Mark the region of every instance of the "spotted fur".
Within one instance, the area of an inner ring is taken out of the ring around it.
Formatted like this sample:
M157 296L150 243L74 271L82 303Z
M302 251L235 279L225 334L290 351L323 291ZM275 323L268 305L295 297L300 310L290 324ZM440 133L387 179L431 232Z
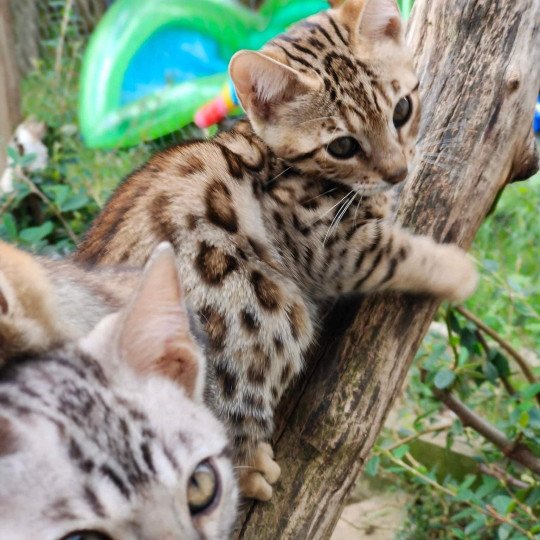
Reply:
M202 403L205 365L202 349L191 331L171 248L159 247L127 307L106 317L86 336L40 352L21 346L0 369L0 536L4 540L23 540L36 537L57 540L65 538L93 537L88 531L102 533L99 537L145 540L160 538L223 539L228 537L235 517L237 491L225 429ZM188 492L195 471L201 463L214 471L216 482L204 511L194 511ZM16 307L15 296L5 293L6 280L0 286L0 297L4 299L0 322ZM75 531L87 531L79 537Z
M411 235L386 220L390 203L389 189L404 178L413 157L420 116L417 79L403 39L395 0L347 0L340 6L304 20L265 46L261 52L241 51L231 60L230 73L249 119L209 141L193 141L155 155L146 166L132 174L113 196L78 251L79 262L109 264L125 260L136 265L144 264L154 245L167 238L175 247L178 269L186 286L188 302L208 331L210 346L207 400L212 409L229 424L239 463L253 465L257 442L269 440L272 433L274 407L291 380L301 372L304 354L313 340L319 303L342 294L393 289L429 293L456 301L472 293L476 279L474 268L464 253L455 246L439 245L428 238ZM266 479L248 469L243 484L245 494L267 499L272 493ZM339 159L329 153L329 145L339 137L354 137L359 149L348 159ZM409 119L399 128L392 123L396 106L405 95L413 110Z

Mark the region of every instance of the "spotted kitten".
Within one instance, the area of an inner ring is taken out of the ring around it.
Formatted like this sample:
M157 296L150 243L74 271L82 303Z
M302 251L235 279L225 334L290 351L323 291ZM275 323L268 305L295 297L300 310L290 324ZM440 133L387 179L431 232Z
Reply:
M237 462L253 466L242 470L241 487L244 495L268 500L280 468L264 460L260 445L272 435L274 408L293 377L301 372L304 354L312 341L320 302L346 293L395 290L427 293L457 301L469 296L475 287L477 273L465 253L455 246L437 244L430 238L412 235L386 220L390 201L388 190L405 178L413 157L420 119L418 83L405 43L395 0L346 0L342 5L306 19L266 45L261 52L241 51L232 58L229 71L249 120L209 141L192 141L158 154L121 184L79 249L78 260L93 264L144 263L156 244L166 239L173 244L189 305L199 316L210 338L207 402L227 422L234 438Z
M28 352L21 346L0 370L0 539L5 540L27 540L32 537L47 540L80 540L223 539L229 536L235 515L237 492L224 428L202 403L205 367L204 356L191 331L171 247L160 246L151 261L128 307L103 319L91 332L76 343L68 343L43 353ZM5 278L0 285L0 322L11 315L16 306L13 288Z

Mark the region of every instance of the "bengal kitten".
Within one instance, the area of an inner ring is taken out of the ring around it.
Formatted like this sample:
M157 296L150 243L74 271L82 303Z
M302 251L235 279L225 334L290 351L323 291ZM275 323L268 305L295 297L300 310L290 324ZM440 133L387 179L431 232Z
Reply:
M319 303L342 294L390 290L424 292L459 302L473 292L477 279L474 265L457 246L436 244L431 238L412 235L386 220L391 199L388 190L405 179L414 154L420 119L418 83L403 36L399 12L394 0L346 0L343 4L302 21L267 44L261 52L239 51L230 62L230 74L249 119L209 141L191 141L157 154L119 186L80 247L77 259L90 264L130 263L143 264L156 244L166 239L173 244L189 305L199 316L210 338L207 403L228 425L234 438L237 463L245 465L240 485L245 496L268 500L280 469L276 466L262 470L258 445L272 435L274 408L293 377L301 372L305 351L313 341Z
M236 513L237 491L225 430L203 403L205 360L200 346L192 332L171 248L159 246L127 307L104 318L85 338L36 354L33 341L27 351L20 340L17 353L8 356L0 371L0 539L7 540L45 539L49 540L210 539L221 540L229 536ZM12 337L3 333L6 328L14 329L20 319L23 333L28 330L28 314L20 313L16 293L23 291L21 278L14 284L4 276L0 286L0 335L5 343ZM9 317L10 325L1 324Z

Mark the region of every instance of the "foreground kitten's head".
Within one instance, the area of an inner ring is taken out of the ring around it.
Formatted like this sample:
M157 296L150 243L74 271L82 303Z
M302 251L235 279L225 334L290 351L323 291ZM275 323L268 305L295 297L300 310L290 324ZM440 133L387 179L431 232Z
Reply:
M343 182L359 192L368 195L381 192L404 179L414 154L420 111L417 88L418 80L412 67L411 57L405 46L399 13L395 0L346 0L341 3L334 0L335 8L306 19L265 46L261 52L241 51L231 59L230 72L241 101L257 134L268 144L277 155L301 170Z
M18 352L0 371L0 539L5 540L98 540L227 538L235 516L237 492L227 448L225 430L201 402L205 367L201 349L192 334L171 248L162 245L150 262L130 305L121 312L107 316L82 340L41 354ZM3 296L1 317L9 313L10 299Z

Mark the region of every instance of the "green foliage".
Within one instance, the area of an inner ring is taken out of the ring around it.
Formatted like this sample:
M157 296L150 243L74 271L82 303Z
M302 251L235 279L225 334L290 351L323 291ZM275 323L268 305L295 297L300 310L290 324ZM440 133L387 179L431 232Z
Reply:
M502 450L449 414L434 395L434 390L449 392L502 433L508 441L525 446L536 456L540 456L540 368L533 368L536 382L529 382L511 356L488 336L454 309L442 308L438 317L439 325L427 336L413 366L404 401L399 408L398 429L385 429L378 442L378 446L366 468L366 474L386 476L414 495L409 511L409 519L399 536L404 539L507 539L540 538L540 481L531 471L506 457ZM518 350L528 346L532 351L539 350L540 291L537 278L538 252L533 246L540 235L539 211L540 175L526 183L509 186L501 198L497 210L485 221L472 250L480 265L482 276L478 292L467 303L468 308ZM419 438L436 448L442 445L446 458L433 466L417 448L413 441Z

